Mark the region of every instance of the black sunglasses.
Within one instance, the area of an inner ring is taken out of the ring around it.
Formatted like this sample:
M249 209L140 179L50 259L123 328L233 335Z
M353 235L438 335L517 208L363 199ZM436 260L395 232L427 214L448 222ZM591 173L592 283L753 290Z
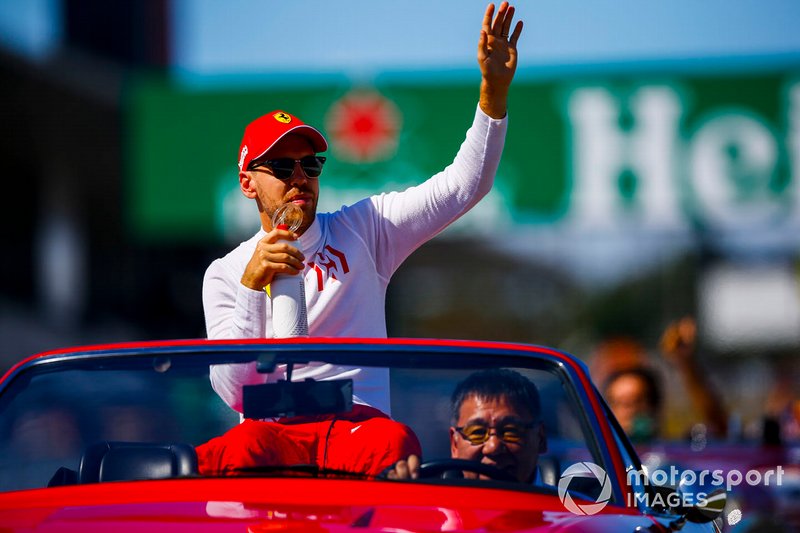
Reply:
M299 163L306 177L311 178L317 178L321 173L327 157L313 155L309 155L299 159L287 158L266 159L262 160L254 161L248 167L249 170L255 170L261 166L266 166L276 178L283 180L287 180L293 175L296 163Z

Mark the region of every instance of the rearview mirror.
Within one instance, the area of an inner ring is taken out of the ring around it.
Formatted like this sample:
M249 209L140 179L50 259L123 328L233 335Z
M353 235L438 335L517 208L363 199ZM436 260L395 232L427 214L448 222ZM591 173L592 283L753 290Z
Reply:
M306 415L334 414L352 411L353 399L353 383L351 379L339 380L317 381L309 379L301 382L281 381L274 383L255 385L247 385L243 387L243 413L246 418L257 419Z
M698 523L705 523L714 520L723 513L727 500L727 492L724 486L699 481L705 478L700 475L696 475L693 482L688 482L686 477L682 477L681 481L677 489L683 503L682 513L689 522Z

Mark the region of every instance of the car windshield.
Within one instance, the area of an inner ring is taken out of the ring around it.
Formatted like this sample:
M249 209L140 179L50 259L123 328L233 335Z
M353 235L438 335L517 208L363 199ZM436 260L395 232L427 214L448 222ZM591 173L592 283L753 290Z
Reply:
M533 485L556 485L561 471L578 461L590 461L606 468L592 429L593 424L574 379L559 361L534 354L525 357L497 354L470 354L468 350L433 350L422 347L406 350L359 346L350 350L346 345L318 348L295 347L283 353L280 348L197 348L136 350L47 356L25 364L5 380L0 397L0 491L40 488L55 484L58 470L79 471L90 447L100 442L155 443L178 443L196 447L240 424L240 414L224 403L210 385L209 369L212 365L257 362L266 376L272 370L270 381L285 379L287 362L294 368L332 364L387 371L390 377L390 406L392 418L409 426L421 443L424 461L450 459L451 395L457 384L475 371L492 367L512 369L529 378L537 386L541 401L541 417L548 449L539 456L537 478ZM242 475L297 475L298 470L242 471ZM469 428L471 438L480 438L480 428ZM515 433L505 428L512 443ZM325 411L324 402L312 408ZM341 395L341 389L334 387L334 395ZM259 396L260 404L271 402Z

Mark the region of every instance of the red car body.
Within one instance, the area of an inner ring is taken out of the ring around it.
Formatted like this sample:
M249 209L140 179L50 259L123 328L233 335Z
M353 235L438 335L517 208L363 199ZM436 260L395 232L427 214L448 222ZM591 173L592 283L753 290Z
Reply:
M632 531L638 526L651 527L655 523L635 510L608 507L595 516L577 516L563 509L558 497L526 494L492 489L459 488L405 483L380 483L345 480L267 479L193 479L86 485L73 488L55 488L9 494L2 498L0 516L5 531L116 531L255 532L304 530L343 531Z

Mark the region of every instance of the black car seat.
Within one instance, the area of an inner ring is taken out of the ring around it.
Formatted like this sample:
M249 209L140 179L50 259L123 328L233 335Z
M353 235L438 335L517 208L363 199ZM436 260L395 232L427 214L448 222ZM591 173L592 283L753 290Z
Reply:
M196 452L192 446L182 443L151 443L102 441L88 447L81 459L77 479L78 483L88 483L127 480L143 480L160 479L196 475L198 471Z

